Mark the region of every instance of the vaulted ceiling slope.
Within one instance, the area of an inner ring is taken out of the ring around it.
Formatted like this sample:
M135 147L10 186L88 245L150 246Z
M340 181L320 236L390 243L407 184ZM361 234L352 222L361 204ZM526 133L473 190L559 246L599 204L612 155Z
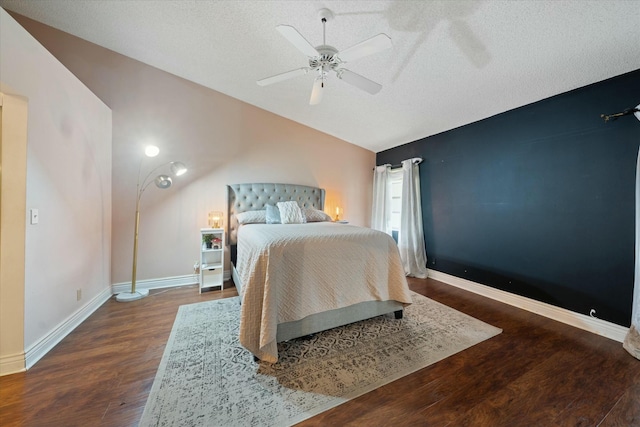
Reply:
M0 0L2 7L261 108L376 152L444 131L632 70L640 69L640 0L550 1L279 1L99 0L52 0L46 1ZM323 44L322 25L317 11L329 7L335 17L326 24L326 43L341 51L381 32L392 38L393 48L348 63L348 69L383 85L382 90L373 96L332 76L327 80L321 104L310 107L309 98L315 76L311 73L265 87L258 86L255 80L308 65L308 59L275 29L280 23L295 27L314 47Z

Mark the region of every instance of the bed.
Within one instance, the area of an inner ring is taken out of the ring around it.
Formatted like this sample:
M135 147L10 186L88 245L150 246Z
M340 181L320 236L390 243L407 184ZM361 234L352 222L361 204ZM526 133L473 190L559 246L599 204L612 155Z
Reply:
M311 221L323 209L325 192L320 188L289 184L256 183L228 185L228 229L233 279L241 299L240 343L257 358L272 363L278 360L277 343L384 314L395 313L396 318L402 318L402 308L412 302L395 241L387 234L366 228L325 221L303 223L267 224L262 215L274 206L280 206L280 212L293 201Z

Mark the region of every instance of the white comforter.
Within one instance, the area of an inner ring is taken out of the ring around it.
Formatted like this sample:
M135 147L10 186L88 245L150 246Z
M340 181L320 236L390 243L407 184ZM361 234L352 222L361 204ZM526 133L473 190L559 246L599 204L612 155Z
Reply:
M241 344L262 360L273 363L277 361L277 324L301 319L312 314L350 306L359 302L395 300L408 305L412 301L395 241L387 234L367 228L323 222L303 224L251 224L241 226L238 232L237 259L237 271L242 284L242 295L240 337Z

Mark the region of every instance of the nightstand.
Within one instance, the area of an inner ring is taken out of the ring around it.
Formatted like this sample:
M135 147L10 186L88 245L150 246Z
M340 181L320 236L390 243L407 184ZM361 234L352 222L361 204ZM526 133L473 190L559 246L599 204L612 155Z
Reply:
M223 288L224 249L225 241L225 233L223 229L217 228L205 228L200 230L201 237L200 266L199 290L201 294L203 288L220 287L221 291Z

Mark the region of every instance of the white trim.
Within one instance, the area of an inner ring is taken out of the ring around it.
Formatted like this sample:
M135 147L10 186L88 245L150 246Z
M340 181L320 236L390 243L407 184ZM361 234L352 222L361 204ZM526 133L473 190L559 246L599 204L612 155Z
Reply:
M105 302L112 296L110 287L107 287L90 301L67 319L56 327L47 335L26 349L25 356L25 365L27 370L29 369L78 326L92 314Z
M114 284L106 288L69 318L57 326L48 334L32 345L22 354L3 356L0 360L1 365L0 375L4 375L28 370L78 326L92 314L105 302L110 299L112 295L130 290L130 283ZM198 275L188 275L156 279L150 279L137 282L137 287L144 289L155 289L198 284ZM229 271L225 271L223 277L226 282L231 276Z
M177 276L161 278L140 280L136 281L136 289L144 290L159 289L173 287L188 286L196 284L199 284L199 274L188 274L190 275ZM121 292L129 292L131 289L131 282L120 282L122 283L112 284L112 293L117 294ZM228 281L231 277L230 271L225 270L223 274L223 280Z
M629 328L562 308L504 291L434 270L428 269L428 277L435 280L505 303L543 316L620 342L623 342Z
M19 353L10 355L5 355L0 357L0 376L8 375L12 374L26 371L25 364L25 355L24 351Z

